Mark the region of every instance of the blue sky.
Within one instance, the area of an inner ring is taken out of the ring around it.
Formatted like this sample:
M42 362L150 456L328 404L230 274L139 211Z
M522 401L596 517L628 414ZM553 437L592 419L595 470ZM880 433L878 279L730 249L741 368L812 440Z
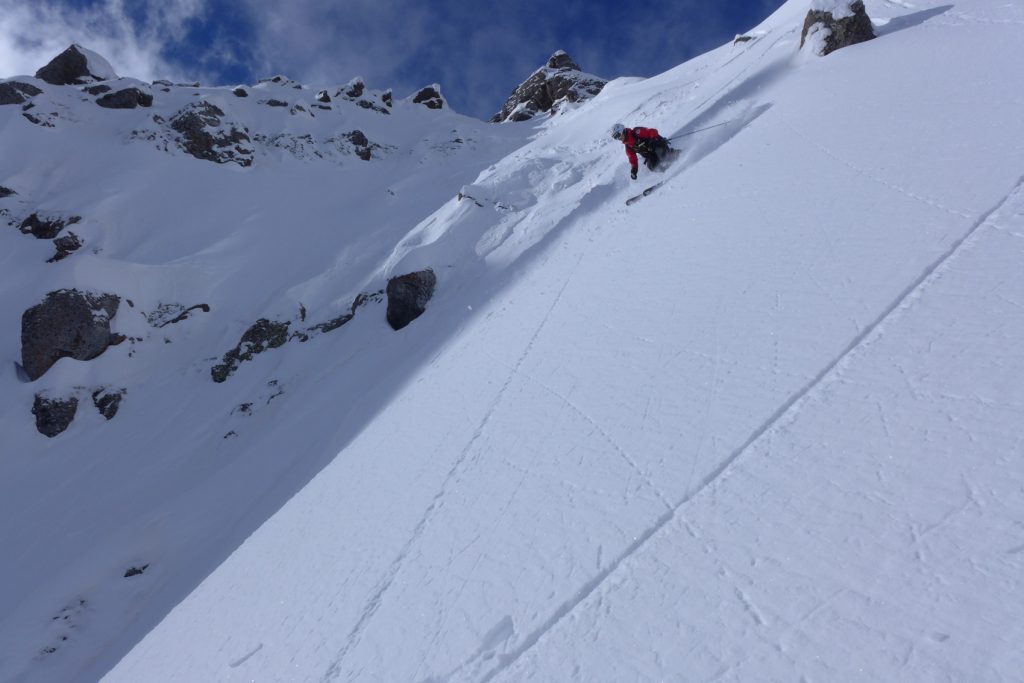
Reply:
M214 85L254 82L258 78L280 73L307 83L342 83L359 74L371 88L393 88L399 98L422 86L438 81L454 110L485 119L498 110L510 91L559 48L568 51L585 70L603 77L654 75L718 45L754 26L780 5L782 0L652 0L642 3L590 0L479 2L448 0L284 0L0 0L0 77L32 72L71 42L78 42L106 56L121 75L197 80Z

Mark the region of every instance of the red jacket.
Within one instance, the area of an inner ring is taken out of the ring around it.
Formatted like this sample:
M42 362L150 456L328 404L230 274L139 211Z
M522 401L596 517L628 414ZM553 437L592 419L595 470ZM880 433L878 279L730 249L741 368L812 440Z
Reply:
M633 128L625 128L621 139L625 146L626 153L630 163L632 172L638 171L638 161L636 151L636 146L643 140L657 140L660 136L659 132L652 128L637 127Z

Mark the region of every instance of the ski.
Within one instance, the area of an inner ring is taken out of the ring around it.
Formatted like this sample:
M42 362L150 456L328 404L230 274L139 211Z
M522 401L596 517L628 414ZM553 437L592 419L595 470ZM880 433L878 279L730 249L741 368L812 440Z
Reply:
M664 182L664 180L643 190L643 192L626 200L626 205L629 206L643 198L647 196L660 187Z

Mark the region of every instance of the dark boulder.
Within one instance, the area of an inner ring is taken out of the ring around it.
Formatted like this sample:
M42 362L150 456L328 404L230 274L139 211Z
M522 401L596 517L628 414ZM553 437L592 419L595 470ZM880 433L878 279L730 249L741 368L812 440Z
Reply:
M7 197L18 194L14 190L0 185L0 199Z
M42 93L42 90L30 84L13 81L0 83L0 105L17 105L24 104L30 98Z
M112 90L111 86L103 84L82 88L88 94L95 96L101 95L108 92Z
M49 398L36 393L31 413L35 416L36 428L42 434L51 438L65 431L74 419L78 405L78 398L73 396L65 399L61 398Z
M275 99L270 99L265 102L268 106L275 107L285 107L289 106L287 102Z
M137 107L151 107L153 103L153 96L137 88L127 88L116 92L105 95L99 98L96 102L101 107L113 109L133 109Z
M196 158L217 163L236 163L244 168L252 164L252 150L242 147L242 143L251 143L247 129L239 129L229 124L222 124L223 111L208 102L201 102L187 106L170 119L170 127L181 135L181 145L183 150Z
M320 90L317 94L315 99L319 102L324 103L331 103L331 98L326 90Z
M211 367L211 375L214 382L220 383L225 381L237 368L240 363L251 359L256 355L270 349L277 348L285 344L289 338L289 322L278 322L265 319L260 319L249 327L243 335L238 345L224 354L221 364Z
M439 86L435 84L436 85L424 87L413 96L413 103L423 105L430 109L442 109L444 106L444 100L440 92Z
M73 232L69 231L66 235L59 237L54 240L54 244L56 248L56 254L46 262L53 263L62 260L82 247L83 243L80 237Z
M237 97L244 98L248 97L248 92L244 88L238 87L231 92Z
M49 292L41 303L25 311L22 317L21 339L22 349L22 365L30 380L37 380L59 359L69 357L83 361L90 360L102 354L110 345L118 343L125 338L111 333L110 322L117 312L121 300L116 295L84 293L74 289Z
M76 45L72 45L36 73L35 77L54 85L62 85L83 84L99 80L106 80L116 76L105 62L93 54L94 61L98 59L98 63L90 63L90 58L83 49Z
M824 39L821 45L819 55L824 56L839 49L875 38L873 27L862 0L814 0L807 15L802 29L800 47L802 48L808 36L824 31Z
M76 224L82 219L78 216L46 218L42 217L37 213L33 213L22 222L19 229L24 234L31 234L38 239L54 239L68 225Z
M565 52L560 50L551 56L546 65L536 71L513 91L499 112L489 120L493 123L507 121L526 121L543 112L551 112L562 102L580 102L591 98L599 94L608 81L582 72L581 68Z
M384 104L390 109L393 105L393 96L392 92L389 88L381 95L381 99Z
M112 391L105 388L94 391L92 394L93 403L101 415L109 421L116 415L119 409L121 401L126 393L125 389Z
M393 330L400 330L417 318L425 311L427 304L433 296L436 284L436 277L432 269L428 269L392 278L387 282L386 293L388 302L386 316L387 321Z

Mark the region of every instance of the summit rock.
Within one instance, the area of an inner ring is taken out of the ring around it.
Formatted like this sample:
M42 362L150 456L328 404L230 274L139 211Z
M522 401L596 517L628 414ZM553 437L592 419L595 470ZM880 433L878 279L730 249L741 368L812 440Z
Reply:
M564 102L574 103L588 100L601 92L607 82L605 79L583 72L581 67L564 51L559 50L552 55L544 66L538 69L525 81L515 88L500 110L489 121L493 123L508 121L523 121L531 119L541 112L550 112L557 109Z
M89 84L93 82L119 78L116 73L108 62L98 54L79 45L73 44L35 73L35 77L53 85Z

